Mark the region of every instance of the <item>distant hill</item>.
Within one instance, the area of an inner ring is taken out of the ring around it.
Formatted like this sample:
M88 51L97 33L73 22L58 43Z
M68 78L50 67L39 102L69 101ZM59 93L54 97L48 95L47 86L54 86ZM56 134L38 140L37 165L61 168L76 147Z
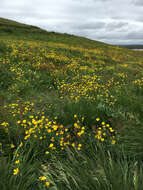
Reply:
M143 45L139 44L131 44L127 45L118 45L118 46L127 48L132 49L143 49Z
M65 33L49 32L45 30L38 27L20 23L18 22L3 18L0 18L0 38L7 39L19 39L33 41L39 41L50 42L48 41L59 43L67 43L73 45L78 45L79 47L79 44L87 48L87 43L89 46L89 42L91 48L97 47L102 45L103 46L107 47L108 45L102 42L97 41L89 39L82 37L71 35Z
M24 24L14 21L8 19L0 18L0 34L6 33L9 34L14 34L15 32L15 35L18 31L22 33L23 32L29 31L30 32L38 32L43 33L47 32L35 26L28 25Z

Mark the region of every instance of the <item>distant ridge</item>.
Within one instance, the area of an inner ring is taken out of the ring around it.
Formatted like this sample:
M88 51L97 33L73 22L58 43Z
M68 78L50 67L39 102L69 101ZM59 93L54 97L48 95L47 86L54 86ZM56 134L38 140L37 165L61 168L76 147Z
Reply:
M132 49L143 49L143 45L141 44L130 44L126 45L116 45L118 46L127 48Z
M0 26L7 26L12 27L16 27L16 26L20 28L31 28L40 29L41 30L39 27L31 25L23 24L24 23L19 23L19 22L8 19L7 19L0 17Z
M80 44L85 47L88 48L86 45L87 45L87 42L90 42L90 44L93 48L97 47L101 45L105 47L112 46L103 42L98 41L89 39L85 37L82 37L69 34L65 33L60 33L52 31L47 31L36 26L19 23L19 22L8 19L2 18L0 16L0 39L2 36L3 40L4 38L9 39L18 39L34 41L50 41L58 43L69 43L69 39L70 39L70 43L74 45L78 45L79 46Z

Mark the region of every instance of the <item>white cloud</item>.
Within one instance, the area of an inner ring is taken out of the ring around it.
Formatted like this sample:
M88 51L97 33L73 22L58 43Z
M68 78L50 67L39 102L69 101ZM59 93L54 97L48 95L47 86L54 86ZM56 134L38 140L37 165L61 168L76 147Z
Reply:
M141 43L143 42L141 33L143 30L143 18L142 14L143 10L143 6L142 0L83 0L47 0L15 0L11 1L7 0L0 0L0 17L2 17L16 20L17 21L29 24L36 25L48 30L53 31L64 32L72 34L79 35L94 39L99 40L110 43L137 43L135 42Z

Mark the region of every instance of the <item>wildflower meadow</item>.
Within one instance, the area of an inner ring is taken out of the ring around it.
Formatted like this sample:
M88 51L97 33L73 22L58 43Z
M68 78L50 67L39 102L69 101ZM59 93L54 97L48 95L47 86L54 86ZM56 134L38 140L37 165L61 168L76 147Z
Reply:
M0 190L111 190L143 190L143 93L143 52L131 50L94 41L83 38L65 34L50 33L31 26L18 24L11 21L11 27L8 31L7 21L0 19L1 26L0 37Z

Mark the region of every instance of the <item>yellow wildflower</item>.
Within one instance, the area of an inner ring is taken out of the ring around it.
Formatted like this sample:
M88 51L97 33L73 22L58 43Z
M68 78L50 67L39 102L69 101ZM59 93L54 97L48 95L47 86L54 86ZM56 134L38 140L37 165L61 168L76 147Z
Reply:
M49 148L52 148L54 145L52 142L49 146Z
M23 145L23 142L21 142L19 146L20 147L24 146Z
M112 140L112 141L113 146L116 142L115 140Z
M2 126L8 126L8 123L6 122L1 123Z
M76 128L80 128L79 127L77 123L74 123L74 127Z
M48 182L45 182L45 186L49 187L50 186L50 182L46 181Z
M13 175L17 175L19 173L19 169L17 168L15 169L13 169Z
M72 143L72 147L75 147L75 143Z
M82 147L82 144L78 144L78 147Z
M13 144L9 145L12 147L10 148L15 148L15 145Z
M16 159L15 164L19 164L20 162L21 161L17 160Z
M44 181L46 180L46 176L43 176L39 177L39 180Z
M26 123L26 120L23 120L23 123Z
M58 127L57 125L53 125L52 127L55 131L59 128Z
M105 122L104 121L100 124L105 125Z
M21 123L20 119L18 122L17 120L17 124L20 124Z
M49 132L47 133L51 133L52 130L50 129L46 130Z

